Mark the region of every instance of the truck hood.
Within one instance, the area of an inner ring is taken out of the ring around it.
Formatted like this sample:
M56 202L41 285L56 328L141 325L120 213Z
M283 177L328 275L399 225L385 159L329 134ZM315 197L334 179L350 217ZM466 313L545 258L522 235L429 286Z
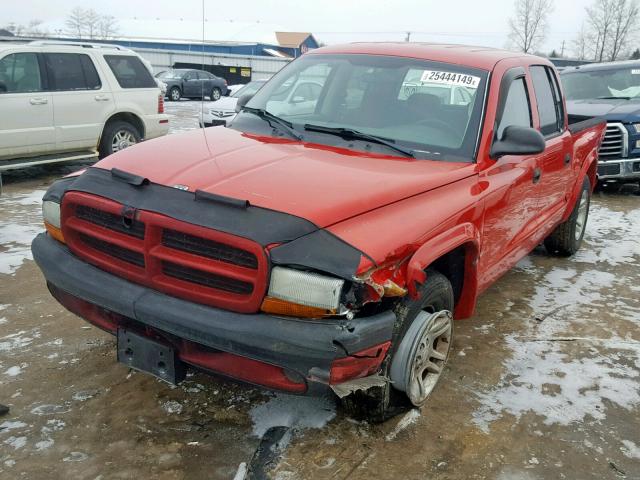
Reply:
M319 227L324 227L371 210L476 174L476 164L412 159L363 153L346 149L253 135L222 127L214 127L175 135L171 135L136 145L108 157L94 166L105 169L116 168L148 178L151 182L194 191L199 190L248 201L254 205L295 215L311 221Z
M604 116L611 121L637 121L640 117L640 102L636 100L614 99L593 99L591 100L576 100L567 102L567 110L570 114L590 116Z

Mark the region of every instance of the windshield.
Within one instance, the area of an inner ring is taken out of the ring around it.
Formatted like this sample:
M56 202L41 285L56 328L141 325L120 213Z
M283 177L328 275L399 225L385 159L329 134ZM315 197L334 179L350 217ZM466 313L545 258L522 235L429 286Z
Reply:
M161 73L157 75L157 78L164 79L180 79L185 73L185 71L178 71L175 70L171 71L166 71Z
M635 98L640 97L640 66L635 68L625 68L585 71L575 71L563 73L561 77L567 100L579 100L616 97L623 98Z
M244 95L253 94L259 90L263 86L264 82L253 81L248 83L244 86L232 94L231 97L238 98Z
M400 57L372 55L332 55L310 54L301 57L284 68L260 89L246 106L252 109L262 109L285 120L308 141L340 145L348 143L350 148L360 149L381 148L389 154L387 147L340 139L325 132L304 130L306 125L348 129L382 138L414 152L416 157L473 161L482 109L487 72L458 65ZM256 120L255 115L242 111L233 124L233 128L244 130L268 129L269 125Z

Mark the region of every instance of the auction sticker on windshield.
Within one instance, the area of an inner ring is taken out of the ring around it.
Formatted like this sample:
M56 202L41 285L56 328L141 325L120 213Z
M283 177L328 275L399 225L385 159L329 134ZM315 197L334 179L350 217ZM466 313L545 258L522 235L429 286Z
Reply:
M480 77L466 74L452 72L440 71L424 70L421 79L421 83L431 83L448 85L463 86L468 88L477 89L481 80Z

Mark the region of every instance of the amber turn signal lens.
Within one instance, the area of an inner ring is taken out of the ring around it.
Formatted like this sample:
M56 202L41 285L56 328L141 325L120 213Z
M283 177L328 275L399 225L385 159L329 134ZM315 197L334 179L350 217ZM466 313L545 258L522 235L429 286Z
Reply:
M63 235L61 229L58 228L52 225L47 222L44 222L45 226L46 229L50 236L62 243L66 243Z
M292 303L279 299L271 297L265 297L261 307L261 310L266 313L288 316L306 318L320 318L329 315L335 314L335 311Z

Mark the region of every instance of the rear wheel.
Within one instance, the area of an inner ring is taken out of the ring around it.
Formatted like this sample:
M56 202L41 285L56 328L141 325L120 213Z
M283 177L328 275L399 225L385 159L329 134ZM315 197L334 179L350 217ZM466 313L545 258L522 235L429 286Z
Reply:
M182 94L179 87L178 87L173 86L169 91L168 98L172 101L179 101L181 97Z
M544 241L545 247L549 253L556 254L563 256L570 256L577 252L581 245L586 229L590 204L591 194L591 183L586 175L583 181L582 188L572 212L568 219L557 227Z
M210 97L211 101L216 101L220 99L222 95L221 92L221 91L218 87L214 87L211 92Z
M103 158L126 148L140 142L141 138L140 134L136 128L129 123L122 121L116 121L107 124L105 128L100 142L99 151L100 158Z
M382 422L414 406L420 407L425 403L441 377L452 344L453 330L451 315L454 305L453 289L448 279L438 272L429 270L427 274L427 280L419 289L419 298L415 300L405 298L398 303L395 310L398 319L390 353L383 363L381 374L388 377L393 375L396 386L388 382L382 387L373 387L365 391L357 391L343 398L342 405L346 412L353 417L374 422Z

